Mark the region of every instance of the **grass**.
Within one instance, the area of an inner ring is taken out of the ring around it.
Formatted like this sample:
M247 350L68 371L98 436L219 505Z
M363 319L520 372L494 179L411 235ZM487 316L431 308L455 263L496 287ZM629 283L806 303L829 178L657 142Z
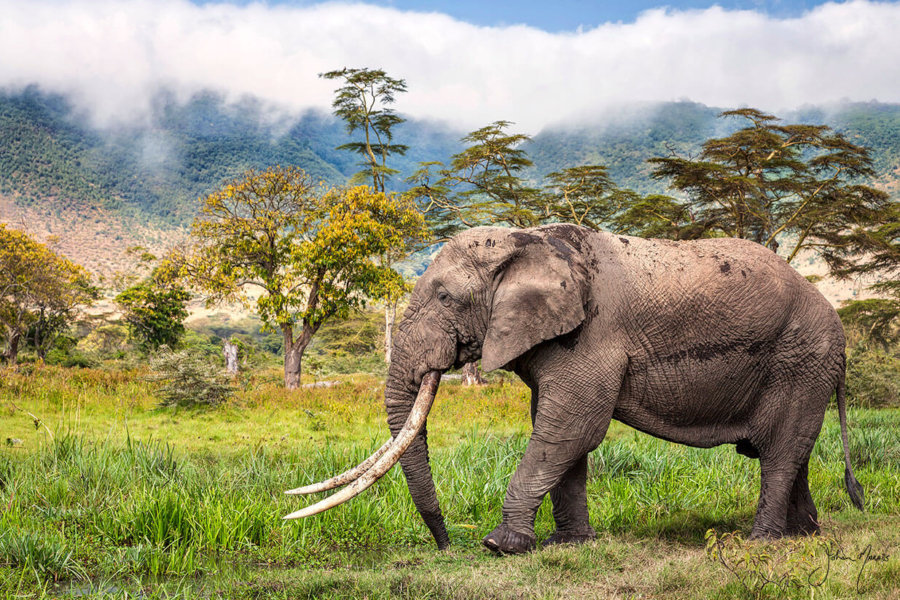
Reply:
M360 497L325 514L287 523L280 518L311 500L284 496L283 490L335 474L362 459L387 437L380 383L371 377L347 377L344 385L286 393L264 375L222 409L202 411L157 407L153 388L136 372L44 368L29 375L0 373L0 440L11 439L0 451L0 598L84 597L373 598L680 598L857 597L892 599L900 593L900 410L854 410L850 412L851 444L855 470L867 493L867 513L854 511L843 488L841 447L836 415L830 411L811 460L810 483L823 523L822 537L765 544L742 542L728 547L724 562L706 553L706 531L749 533L758 495L758 463L736 454L731 446L702 451L657 440L615 422L590 461L589 503L598 541L580 547L552 548L519 557L496 558L480 546L480 539L496 525L508 481L526 445L529 432L527 389L512 379L475 389L444 382L429 421L433 471L453 544L451 552L438 553L410 500L400 469L395 469ZM775 562L811 576L792 587L752 584L765 567L757 557L788 556ZM547 500L535 525L540 539L554 529Z

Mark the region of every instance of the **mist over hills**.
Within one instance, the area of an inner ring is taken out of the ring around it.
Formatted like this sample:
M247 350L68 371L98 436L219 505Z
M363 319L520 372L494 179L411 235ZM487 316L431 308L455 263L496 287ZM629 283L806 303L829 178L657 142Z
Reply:
M103 129L94 128L61 96L43 94L32 87L19 94L0 94L0 193L15 195L18 202L27 205L50 201L59 208L99 207L162 226L184 226L194 215L197 199L250 168L258 169L277 164L301 166L315 178L330 184L343 183L356 169L355 158L334 148L348 140L343 124L326 113L313 111L297 115L270 113L263 104L250 98L237 104L226 104L222 97L211 93L199 94L183 105L164 93L157 95L149 121ZM415 123L398 131L418 152L445 155L455 150L457 136L429 123ZM403 166L414 167L415 159L406 159Z
M163 91L154 96L152 116L131 124L98 129L65 98L32 87L18 92L0 92L0 221L11 222L42 237L57 235L58 249L97 272L107 272L121 265L123 249L136 243L160 250L182 236L198 207L197 199L250 168L262 168L276 164L296 164L328 184L341 184L358 169L356 157L334 148L349 140L343 123L324 111L309 111L294 115L274 110L252 97L231 105L215 93L201 93L182 104ZM529 176L537 180L548 172L580 164L605 164L618 184L644 193L665 191L664 183L650 179L647 157L696 153L703 140L728 133L743 122L716 118L721 109L687 101L625 108L546 128L524 147L536 164ZM780 115L786 122L824 123L848 135L854 142L869 146L879 176L876 185L898 195L900 189L900 105L871 102L807 108ZM406 155L392 162L402 173L393 180L394 189L404 190L403 178L413 172L420 161L445 160L463 147L460 140L467 132L440 123L410 120L395 130L395 142L410 146Z

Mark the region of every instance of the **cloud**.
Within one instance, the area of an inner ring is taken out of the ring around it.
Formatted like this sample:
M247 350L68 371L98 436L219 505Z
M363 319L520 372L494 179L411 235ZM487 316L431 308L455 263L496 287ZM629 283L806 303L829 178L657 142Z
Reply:
M718 7L687 11L656 9L645 12L633 23L612 23L577 32L549 33L526 26L480 27L438 13L408 12L362 4L328 3L309 6L208 4L196 5L184 0L0 0L0 86L13 88L35 83L47 90L69 94L101 124L147 116L154 91L164 86L183 98L205 89L220 91L235 100L250 94L289 110L329 106L335 82L318 79L318 73L346 66L379 67L407 80L409 92L398 99L397 109L412 116L443 119L470 129L498 119L511 120L533 133L546 124L628 103L689 99L723 107L749 105L774 110L846 99L900 101L900 4L863 1L825 4L797 18L779 19L752 11L729 11Z

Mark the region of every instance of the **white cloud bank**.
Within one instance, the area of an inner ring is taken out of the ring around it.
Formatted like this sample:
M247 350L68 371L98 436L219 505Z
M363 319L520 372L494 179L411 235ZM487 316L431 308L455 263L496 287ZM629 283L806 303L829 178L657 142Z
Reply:
M408 115L444 119L469 128L506 118L532 133L547 123L625 103L664 101L687 98L717 106L751 105L775 110L842 99L900 101L900 3L859 1L825 4L798 18L777 19L752 11L727 11L717 7L695 11L650 10L630 24L608 24L575 33L549 33L527 26L479 27L440 14L409 12L360 4L330 3L304 7L214 4L195 5L183 0L0 0L0 86L14 88L36 83L46 90L71 94L100 121L128 119L145 114L153 91L164 85L184 97L204 89L218 90L235 99L250 93L291 110L329 106L335 82L318 79L316 74L344 66L380 67L407 80L409 92L398 99L397 108Z

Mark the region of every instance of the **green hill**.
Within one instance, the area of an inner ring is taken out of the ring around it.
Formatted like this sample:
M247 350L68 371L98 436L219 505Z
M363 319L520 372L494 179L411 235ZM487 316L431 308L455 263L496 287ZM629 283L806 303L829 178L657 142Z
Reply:
M729 134L744 122L717 116L724 110L690 102L677 102L610 112L590 122L575 123L550 127L535 136L527 149L535 164L536 177L572 165L593 164L606 165L615 181L621 186L644 193L665 191L665 182L653 181L647 158L669 155L674 152L683 155L697 154L704 140ZM829 108L806 108L778 116L788 123L795 122L825 124L844 134L855 143L869 147L881 186L898 196L900 191L900 105L873 103L848 103Z
M136 125L96 128L64 98L30 88L17 92L0 92L0 220L24 223L36 234L61 236L61 250L86 265L102 272L116 269L123 248L135 243L161 249L179 238L197 210L197 199L249 168L263 168L275 164L296 164L327 183L340 184L358 169L356 157L334 149L349 139L342 123L323 110L290 115L272 113L263 103L249 98L234 104L213 93L199 94L183 104L164 91L156 95L148 118ZM652 180L646 158L672 154L696 154L705 139L730 133L740 122L717 118L720 109L690 102L674 102L601 112L591 118L548 127L524 147L536 164L529 176L537 182L545 173L580 164L604 164L618 184L644 193L665 191L665 182ZM780 115L787 122L825 123L871 149L880 187L900 196L900 105L871 102L807 108ZM444 160L462 148L459 139L467 132L427 121L410 120L395 129L395 141L410 146L408 154L393 161L402 173L391 182L398 191L404 188L403 177L411 173L420 161Z
M314 177L331 184L343 183L357 169L354 158L334 148L348 140L343 124L326 113L310 112L290 117L271 118L263 105L253 100L228 105L222 97L211 93L197 95L185 104L179 104L169 95L159 94L149 123L101 130L91 127L62 97L43 94L32 87L20 93L0 93L0 194L12 196L23 205L52 203L55 212L100 208L133 218L142 223L159 226L186 225L194 215L197 198L211 192L225 180L236 177L249 168L263 168L276 164L300 165ZM418 161L436 153L447 157L458 148L459 135L435 124L418 122L398 128L398 136L417 151L395 163L406 172L411 173Z
M535 164L535 175L539 176L571 166L593 164L606 165L617 185L645 193L661 190L661 185L651 179L647 159L656 156L666 156L674 151L682 154L696 152L702 142L710 137L721 134L722 126L715 117L721 110L690 102L680 102L658 105L647 105L607 112L587 122L571 123L548 127L533 138L527 149Z

